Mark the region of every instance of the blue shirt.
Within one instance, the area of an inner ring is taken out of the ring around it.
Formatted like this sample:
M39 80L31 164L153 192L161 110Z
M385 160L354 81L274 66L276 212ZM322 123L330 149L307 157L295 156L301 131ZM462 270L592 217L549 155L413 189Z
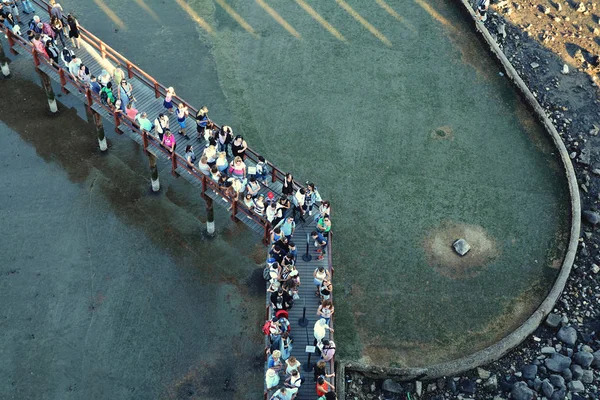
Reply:
M317 236L316 240L318 241L319 245L327 245L328 242L327 241L323 235L319 232L317 232Z
M292 235L292 232L295 227L295 223L293 220L290 224L287 219L282 225L281 227L281 231L284 236L288 236Z
M99 94L101 89L101 85L98 82L94 81L92 82L90 82L91 89L96 93Z

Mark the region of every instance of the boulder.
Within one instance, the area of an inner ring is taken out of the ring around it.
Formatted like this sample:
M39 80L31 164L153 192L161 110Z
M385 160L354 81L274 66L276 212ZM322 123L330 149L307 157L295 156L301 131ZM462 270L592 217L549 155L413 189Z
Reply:
M551 400L564 400L566 395L566 389L559 389L561 390L556 390L552 395L550 399Z
M549 379L551 384L557 389L564 389L566 388L564 379L563 377L559 375L553 374L554 375L550 375Z
M453 244L453 246L456 252L461 256L463 256L469 252L471 248L469 244L468 244L466 240L461 238L461 239L456 240ZM599 215L599 219L600 221L600 217Z
M583 368L579 365L575 364L572 364L570 368L570 369L572 373L572 379L577 380L579 380L582 376L583 372Z
M526 365L522 367L522 377L527 380L532 380L536 377L538 368L536 365Z
M573 361L574 363L579 365L584 368L587 368L591 366L594 360L594 355L588 352L582 351L578 351L580 352L575 353L573 357Z
M594 379L594 374L592 370L583 370L582 372L581 381L584 383L589 384L593 383Z
M597 368L599 368L600 366L600 349L592 354L594 358L592 363L592 367Z
M542 382L541 390L545 397L549 399L552 395L554 391L554 388L550 382L546 379Z
M390 379L386 379L385 381L384 379L382 386L382 390L392 393L403 393L403 389L402 386L398 383Z
M534 396L534 392L529 388L525 382L517 382L513 387L513 388L511 392L511 398L514 400L532 400Z
M566 326L561 328L558 332L556 336L560 341L566 344L571 346L575 345L575 344L577 340L577 332L574 327L568 326Z
M571 359L565 356L558 353L554 353L551 358L545 359L545 365L548 370L555 372L561 372L570 367L571 363Z
M584 386L582 382L578 380L573 380L575 381L569 382L568 387L569 391L572 392L577 393L582 392L585 390Z

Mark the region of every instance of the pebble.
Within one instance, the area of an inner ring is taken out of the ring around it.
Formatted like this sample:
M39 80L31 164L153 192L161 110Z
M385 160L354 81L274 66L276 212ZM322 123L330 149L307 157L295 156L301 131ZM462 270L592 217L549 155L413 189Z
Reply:
M562 318L562 316L554 313L550 313L547 317L545 322L547 326L554 328L556 328L560 325ZM546 354L550 354L548 353L543 353Z
M568 345L572 346L576 343L577 339L577 332L573 327L569 326L566 326L561 328L558 332L556 336L559 340Z
M385 391L393 393L403 393L404 391L401 385L398 383L390 379L383 380L382 389Z
M573 380L575 381L569 382L568 388L570 392L578 393L584 391L585 389L582 382L578 380Z
M556 352L554 348L549 346L546 346L541 349L541 353L544 354L548 355L552 354ZM560 324L560 321L559 322Z
M579 365L584 368L589 368L594 360L594 356L591 353L583 351L578 351L573 357L573 362Z
M527 380L533 380L536 376L538 371L538 367L535 365L526 365L522 367L522 377Z
M545 360L545 366L551 371L560 373L566 369L568 369L571 364L571 359L565 356L558 353L554 353L551 358Z
M553 392L554 392L554 388L550 382L547 379L542 382L541 390L546 398L550 398L551 397Z
M598 213L591 211L587 210L582 212L583 217L585 221L593 225L595 225L600 222L600 216Z
M534 392L529 388L525 382L517 382L513 387L511 391L511 398L514 400L532 400L534 396Z
M482 379L488 379L491 375L492 374L488 371L482 368L477 368L477 372L478 376Z

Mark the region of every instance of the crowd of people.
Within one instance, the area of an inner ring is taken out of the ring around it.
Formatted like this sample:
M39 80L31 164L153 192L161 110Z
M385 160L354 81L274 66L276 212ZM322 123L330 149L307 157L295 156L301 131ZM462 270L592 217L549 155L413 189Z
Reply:
M270 190L266 196L259 191L269 187L270 168L265 158L259 155L257 164L249 165L245 163L248 145L242 135L235 135L230 125L219 127L208 118L208 109L205 105L194 115L197 137L204 140L204 146L197 156L193 144L186 145L184 157L190 169L194 169L212 179L226 196L243 204L249 210L248 217L253 214L266 219L271 225L269 255L264 273L270 297L273 318L265 323L263 331L268 337L268 366L265 381L272 400L293 400L306 379L301 372L299 361L292 355L293 341L287 313L299 298L300 275L295 266L298 252L293 237L297 224L315 221L315 227L311 234L320 261L325 257L331 228L330 203L323 200L314 184L307 181L306 187L296 188L292 174L286 173L279 198ZM27 25L26 36L39 54L49 59L58 68L63 68L73 80L97 94L103 104L113 112L136 123L141 130L153 135L172 156L177 147L177 140L171 129L170 114L176 117L178 134L187 138L186 127L189 111L184 103L174 104L175 90L171 87L167 88L163 102L164 112L153 118L137 110L134 89L121 68L117 67L110 71L103 69L96 77L72 49L80 49L80 30L76 18L70 14L64 15L61 5L51 0L51 23L44 22L35 14ZM320 358L313 368L313 377L318 400L331 400L336 398L334 385L330 381L336 374L328 372L328 365L335 353L335 342L326 338L327 331L335 331L329 325L335 309L331 298L333 288L329 271L320 265L313 273L315 296L319 298L319 305L316 311L317 321L314 325L314 342ZM0 5L0 23L17 35L22 36L19 4L23 14L34 14L35 10L29 0L4 0ZM70 39L72 47L68 48L65 37Z
M327 247L331 225L330 215L331 211L330 203L321 199L318 191L313 183L308 183L306 188L284 191L280 199L270 198L266 209L273 208L271 215L279 215L274 221L271 233L269 253L263 275L267 282L267 290L270 300L270 314L272 318L263 324L263 333L267 336L269 346L265 349L268 356L265 383L271 400L293 400L302 385L309 384L301 371L301 364L292 354L293 340L289 318L289 311L299 299L300 275L296 267L297 249L293 239L297 224L306 222L306 217L312 218L316 226L311 233L319 260L323 259ZM314 345L319 357L318 361L313 367L313 382L318 400L327 400L336 399L335 388L330 379L336 374L327 370L335 354L336 347L334 341L326 338L328 331L333 332L330 323L335 310L332 300L332 285L330 271L322 265L313 270L312 283L315 287L315 296L319 298L319 306L315 311L317 319L313 327ZM286 177L289 187L293 188L293 180Z

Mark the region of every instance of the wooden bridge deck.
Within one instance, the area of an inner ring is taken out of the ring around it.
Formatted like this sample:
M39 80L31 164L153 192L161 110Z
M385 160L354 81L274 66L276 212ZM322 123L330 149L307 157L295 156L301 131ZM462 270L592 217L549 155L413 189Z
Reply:
M70 78L42 57L33 53L30 44L7 32L12 49L19 53L21 57L28 57L33 59L38 69L60 84L63 89L79 99L104 118L115 123L117 130L143 146L146 151L155 155L163 164L171 167L173 173L185 179L202 191L203 181L198 170L191 170L185 165L184 156L186 144L193 144L198 160L206 144L205 139L196 139L195 109L187 104L191 114L186 121L186 137L179 134L179 127L175 113L168 114L163 107L165 87L102 42L82 27L82 49L74 49L76 54L89 69L91 74L98 76L102 70L120 67L125 71L132 86L135 99L134 106L140 113L145 111L152 122L160 112L169 116L171 130L176 137L178 156L175 163L170 160L165 149L150 134L145 141L144 136L133 122L124 117L120 121L116 120L111 110L101 104L97 95L85 92L80 84ZM316 398L312 367L307 371L308 355L305 350L307 345L313 346L313 327L316 320L316 311L319 305L319 298L315 296L315 287L313 283L313 271L319 266L324 266L333 274L331 262L331 234L328 248L329 256L322 260L317 260L317 253L311 239L309 247L312 260L308 262L303 261L301 256L306 249L306 237L314 228L315 222L307 216L307 224L298 224L293 239L298 249L297 267L301 281L299 292L300 298L289 312L293 342L292 354L302 363L302 373L306 380L298 392L297 400L311 400ZM236 219L261 235L265 236L265 220L257 217L251 212L245 211L245 207L239 203L237 207ZM268 179L267 185L263 185L260 192L266 196L269 191L273 192L278 199L281 195L283 173L269 162L269 166L273 171L273 179ZM232 201L221 193L210 179L206 179L204 194L213 199L215 203L229 209L232 205ZM39 6L38 14L44 22L49 22L49 15L41 10L49 8L45 0L32 0ZM258 155L249 149L246 161L247 166L254 166ZM306 328L299 326L298 322L302 316L304 305L309 322ZM311 365L315 364L319 358L316 353L311 356ZM333 372L334 362L328 364L328 373ZM174 104L185 101L179 98L174 98ZM295 182L295 188L302 186ZM267 306L269 303L269 294L267 294ZM333 328L333 317L330 324Z

